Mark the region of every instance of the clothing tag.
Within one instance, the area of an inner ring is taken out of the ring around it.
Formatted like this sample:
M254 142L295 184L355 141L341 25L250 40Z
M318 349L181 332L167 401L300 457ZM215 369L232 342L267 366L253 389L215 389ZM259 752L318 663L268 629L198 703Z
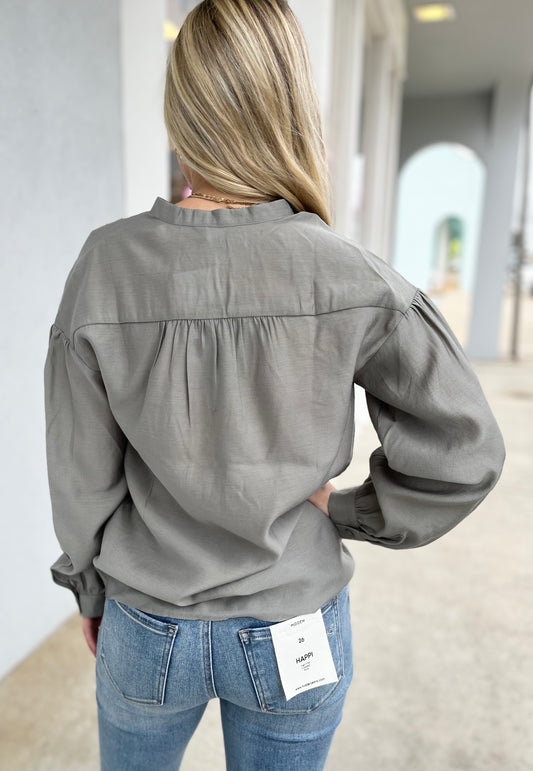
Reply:
M277 664L285 695L287 701L299 693L324 684L337 682L338 678L330 648L321 609L318 609L315 613L298 616L270 626Z

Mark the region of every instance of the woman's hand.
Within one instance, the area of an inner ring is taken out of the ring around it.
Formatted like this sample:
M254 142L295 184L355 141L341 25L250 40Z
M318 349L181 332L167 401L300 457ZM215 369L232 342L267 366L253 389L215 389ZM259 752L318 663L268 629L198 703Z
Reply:
M86 618L82 616L82 626L84 635L89 648L95 657L96 655L96 649L98 632L102 617Z
M329 481L307 499L327 516L329 516L328 509L328 503L330 494L337 489Z

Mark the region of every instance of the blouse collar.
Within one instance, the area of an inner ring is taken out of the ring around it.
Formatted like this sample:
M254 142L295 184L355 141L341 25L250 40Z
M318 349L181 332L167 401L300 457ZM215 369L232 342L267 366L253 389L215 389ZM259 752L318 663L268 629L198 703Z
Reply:
M289 202L283 198L277 198L272 201L233 209L227 209L221 208L212 210L190 209L178 206L159 196L155 200L150 212L151 215L170 224L179 225L219 227L254 224L283 218L292 215L295 211Z

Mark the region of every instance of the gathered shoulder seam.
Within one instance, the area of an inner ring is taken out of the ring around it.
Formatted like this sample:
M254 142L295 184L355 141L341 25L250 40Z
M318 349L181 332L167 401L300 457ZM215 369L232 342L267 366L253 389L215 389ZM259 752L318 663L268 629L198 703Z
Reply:
M407 314L418 298L421 292L421 288L417 288L408 306L404 311L398 310L401 315L400 317L394 326L384 339L377 349L354 374L354 383L365 367L377 356L377 355L391 336L395 333L402 321L406 318Z
M65 332L56 324L52 322L51 329L56 328L64 338L73 354L78 358L85 367L92 372L98 373L101 371L94 368L87 364L75 348L74 344Z

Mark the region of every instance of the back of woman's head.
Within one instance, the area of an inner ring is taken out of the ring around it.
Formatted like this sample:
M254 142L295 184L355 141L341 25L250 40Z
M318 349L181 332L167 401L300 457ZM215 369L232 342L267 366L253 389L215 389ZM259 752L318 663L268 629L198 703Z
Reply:
M187 15L168 57L164 105L164 118L170 142L185 163L219 191L257 201L282 197L289 201L297 211L313 211L331 226L331 190L319 109L306 42L299 24L286 0L203 0Z

